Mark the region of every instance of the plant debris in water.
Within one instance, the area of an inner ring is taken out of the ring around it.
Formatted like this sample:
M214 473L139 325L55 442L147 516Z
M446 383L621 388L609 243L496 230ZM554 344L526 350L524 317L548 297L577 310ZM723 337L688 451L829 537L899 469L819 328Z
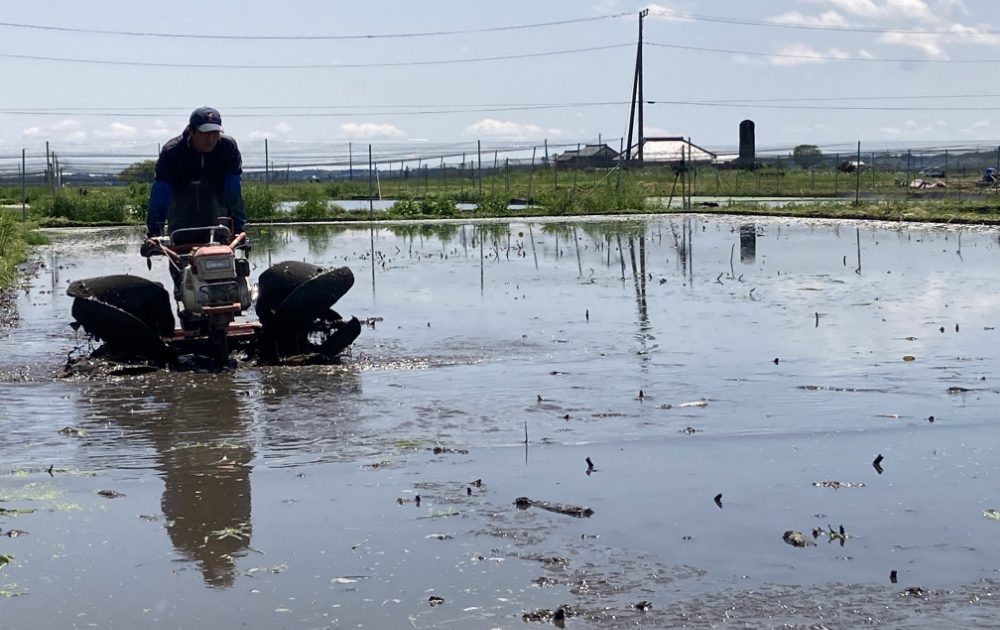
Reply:
M523 621L530 623L553 623L557 627L561 628L565 627L565 619L574 616L576 612L567 606L561 606L553 610L547 609L539 609L534 611L524 612L522 616Z
M578 506L569 504L557 503L541 500L534 500L527 497L518 497L515 501L515 505L520 509L524 510L531 507L535 507L549 511L579 518L587 518L593 515L594 511L590 507Z
M810 540L801 532L793 530L788 530L784 532L782 539L788 544L797 547L802 547L815 546L814 542Z
M812 484L816 487L822 487L835 489L848 488L858 488L865 487L866 484L862 482L842 482L834 480L827 480L825 481L815 482Z
M0 507L0 516L15 516L23 514L30 514L35 512L35 509L31 508L6 508Z

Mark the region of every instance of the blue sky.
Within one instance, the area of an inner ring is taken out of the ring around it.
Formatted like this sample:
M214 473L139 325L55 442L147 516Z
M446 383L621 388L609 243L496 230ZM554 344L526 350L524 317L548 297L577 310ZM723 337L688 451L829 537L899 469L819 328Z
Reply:
M755 120L758 148L782 151L803 143L847 153L859 139L867 146L996 147L1000 138L1000 11L994 0L764 0L673 1L644 5L621 0L465 2L243 0L229 3L48 0L30 3L4 2L0 17L0 75L6 78L0 114L0 156L42 151L46 140L65 154L115 151L138 155L155 154L157 144L180 132L192 108L206 103L221 110L227 132L236 137L252 163L267 137L276 156L346 153L350 141L357 157L372 142L385 156L467 150L480 140L489 146L610 141L614 146L627 131L639 10L646 7L644 67L645 124L647 135L685 135L700 145L720 151L736 147L740 120Z

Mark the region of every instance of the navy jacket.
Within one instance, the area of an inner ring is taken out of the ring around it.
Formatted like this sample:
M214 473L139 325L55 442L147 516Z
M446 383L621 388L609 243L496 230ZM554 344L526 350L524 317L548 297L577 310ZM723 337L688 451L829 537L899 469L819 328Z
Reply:
M232 137L223 135L210 153L199 153L190 148L187 133L168 141L163 147L156 163L154 184L151 189L147 222L147 233L152 236L160 234L165 219L171 231L182 228L216 225L220 216L227 216L233 219L235 233L243 231L246 220L241 188L242 158L236 142Z

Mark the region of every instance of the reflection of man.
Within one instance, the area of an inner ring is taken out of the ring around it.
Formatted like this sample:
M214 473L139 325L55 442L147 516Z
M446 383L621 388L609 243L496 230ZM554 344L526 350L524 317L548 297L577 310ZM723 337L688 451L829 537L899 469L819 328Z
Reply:
M155 449L164 486L161 507L170 541L180 557L197 565L207 586L220 588L232 586L236 575L236 559L249 548L252 531L250 465L254 456L246 420L246 410L239 407L235 383L229 379L214 381L211 387L185 386L183 379L190 379L190 374L168 373L148 385L146 392L153 401L148 415L122 408L119 393L93 392L94 404L108 403L99 414L147 433Z
M161 505L171 541L178 552L197 561L206 584L215 587L230 587L235 580L235 556L248 548L251 535L251 492L249 463L253 455L250 447L245 444L214 443L208 445L198 444L191 446L181 444L160 452L165 485ZM220 416L211 416L211 423L218 423Z
M241 189L242 158L236 142L231 136L223 135L222 120L218 111L209 107L201 107L191 113L188 125L181 135L170 140L164 145L156 162L154 183L151 187L147 220L147 237L161 236L163 221L167 222L171 231L186 228L216 225L219 217L231 217L235 234L242 232L246 221Z

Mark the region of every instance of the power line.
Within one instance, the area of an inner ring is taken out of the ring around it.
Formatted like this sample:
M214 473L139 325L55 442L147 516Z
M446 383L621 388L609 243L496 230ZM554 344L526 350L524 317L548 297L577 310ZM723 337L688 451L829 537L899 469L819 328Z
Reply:
M5 28L122 36L180 39L243 40L293 41L386 39L431 37L533 29L613 19L633 14L624 12L614 14L527 24L449 30L379 34L327 35L228 35L168 33L92 29L6 22L0 22L0 26Z
M658 47L703 52L730 54L761 57L799 59L805 60L878 62L901 63L942 64L956 63L987 64L995 64L1000 63L999 59L931 59L901 58L884 58L849 56L811 55L780 53L771 53L702 47L647 42L648 45Z
M442 105L383 105L381 110L362 105L350 106L298 106L236 107L224 108L227 118L275 118L273 111L283 111L279 118L354 118L358 117L446 115L464 113L486 113L588 108L593 107L615 107L627 105L629 101L588 102L524 104ZM660 105L753 108L758 109L809 110L834 111L844 110L863 111L998 111L1000 106L863 106L845 105L849 101L903 100L997 98L997 94L967 95L862 96L798 98L696 100L674 100L644 99L646 105ZM180 109L170 113L137 108L103 108L38 108L0 109L0 114L30 116L55 116L133 118L168 117L182 114ZM303 110L355 108L364 111L303 111ZM834 106L806 104L810 103L835 102ZM242 109L253 110L262 113L238 113Z
M421 114L557 109L562 108L614 106L628 104L630 101L580 101L560 103L425 103L403 104L376 103L313 105L280 104L276 105L244 105L222 104L218 108L225 112L227 117L273 117L276 112L282 112L282 117L294 115L283 112L298 112L301 117L320 117L344 115L337 112L345 110L362 110L361 114L395 115L408 112L374 112L375 107L384 110L413 110ZM118 117L168 117L178 115L187 116L190 110L188 105L172 106L154 107L140 106L12 107L0 109L0 113L10 115L105 116L110 113ZM809 97L740 99L696 99L678 102L687 103L731 105L749 103L776 103L870 101L959 99L987 99L1000 98L1000 93L962 94L867 95L863 96L840 95L832 97ZM661 100L654 101L646 99L646 103L665 103ZM347 116L355 113L346 111Z
M705 101L647 100L646 104L653 105L698 106L709 107L733 107L759 109L799 110L844 111L930 111L934 112L967 111L1000 111L1000 106L990 107L929 107L925 106L905 107L888 106L880 107L875 106L823 105L786 105L755 103L748 101L735 101L729 102Z
M883 28L852 26L846 26L811 24L798 24L770 21L746 20L715 16L708 16L691 14L660 8L654 8L650 11L655 15L661 15L675 18L680 21L693 21L728 24L747 26L775 28L803 30L872 33L880 34L889 33L932 35L945 35L962 36L950 30L934 30ZM994 29L978 29L975 34L984 35L997 34Z
M41 56L0 53L0 57L24 60L87 64L145 67L180 68L269 70L310 69L324 69L331 70L364 68L448 65L509 60L573 54L600 51L633 46L632 42L608 45L540 52L460 59L344 64L239 64L231 65L209 64L125 61Z
M280 118L336 118L386 116L409 116L466 113L481 113L523 111L533 111L557 109L613 106L625 105L629 101L608 101L605 102L521 105L511 106L504 105L490 106L455 107L438 106L442 109L419 109L408 111L384 111L372 110L340 112L295 112L282 114ZM108 117L109 113L114 112L114 118L138 117L143 118L175 115L159 113L118 112L114 108L106 109L99 111L76 111L71 109L47 110L13 109L0 109L0 113L7 115ZM273 117L274 113L244 114L227 112L226 118ZM403 108L407 106L397 106Z

